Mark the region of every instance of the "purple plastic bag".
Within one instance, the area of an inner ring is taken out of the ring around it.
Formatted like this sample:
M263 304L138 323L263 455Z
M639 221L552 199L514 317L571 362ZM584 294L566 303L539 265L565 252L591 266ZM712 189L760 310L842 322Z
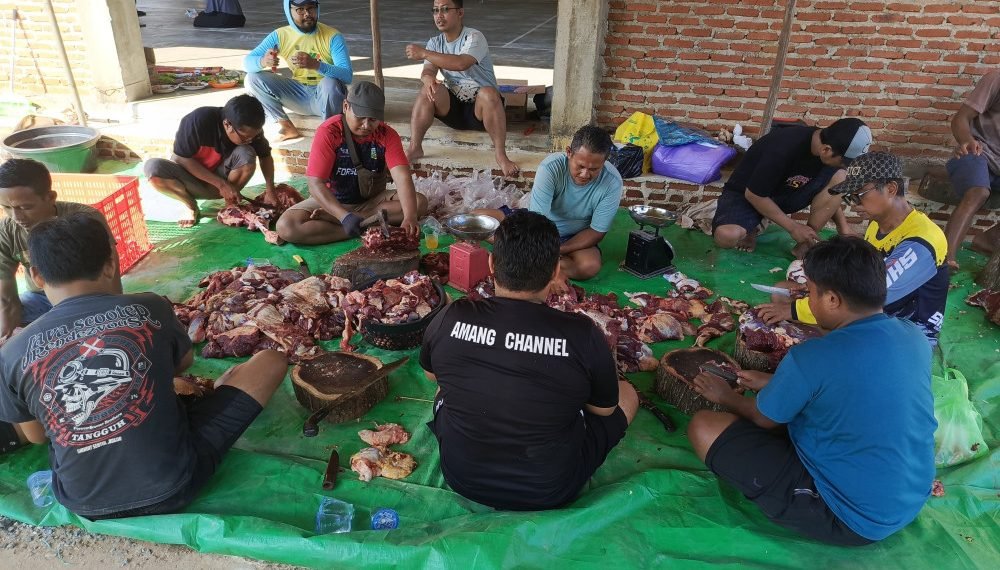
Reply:
M721 178L720 169L736 154L736 150L725 144L692 143L684 145L670 147L657 144L652 154L652 171L656 174L695 183L702 184L713 182Z

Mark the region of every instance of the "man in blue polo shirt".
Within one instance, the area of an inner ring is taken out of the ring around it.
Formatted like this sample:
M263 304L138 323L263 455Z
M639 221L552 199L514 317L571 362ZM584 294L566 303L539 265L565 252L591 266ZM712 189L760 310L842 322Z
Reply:
M859 238L838 236L813 246L804 259L810 306L820 326L833 332L793 347L773 375L755 371L739 371L739 385L759 392L756 398L744 398L719 377L703 372L694 378L695 389L708 400L723 405L734 413L702 411L694 415L687 432L696 453L719 478L736 487L774 522L813 539L840 545L865 545L885 538L909 524L918 514L930 494L934 473L934 434L936 427L930 383L931 349L919 327L910 322L887 316L882 310L886 296L886 270L882 255L870 244ZM787 431L774 429L785 424Z

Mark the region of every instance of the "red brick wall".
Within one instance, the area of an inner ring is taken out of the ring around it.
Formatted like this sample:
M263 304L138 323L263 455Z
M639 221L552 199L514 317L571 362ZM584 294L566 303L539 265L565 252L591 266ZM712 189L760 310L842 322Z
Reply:
M14 94L29 96L53 94L66 94L70 92L69 83L63 68L57 42L43 1L39 0L0 1L0 87L5 94L10 87L11 24L12 10L17 7L18 17L16 24L16 53ZM71 66L77 83L82 94L91 83L91 75L87 61L88 55L81 26L81 11L86 3L78 0L53 0L53 5Z
M945 159L954 143L947 120L960 105L964 93L989 69L1000 66L1000 0L981 0L961 2L918 0L892 2L798 0L776 118L802 118L811 124L825 125L842 116L860 116L873 128L876 145L905 156L935 161ZM612 128L637 110L696 124L711 131L740 122L754 136L758 131L768 91L786 4L784 0L611 0L604 58L606 69L600 86L599 123Z

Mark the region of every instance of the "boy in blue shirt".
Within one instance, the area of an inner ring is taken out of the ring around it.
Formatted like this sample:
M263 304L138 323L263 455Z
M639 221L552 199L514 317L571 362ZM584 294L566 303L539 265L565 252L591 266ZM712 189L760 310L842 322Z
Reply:
M885 315L886 273L883 259L875 248L860 238L839 236L810 248L804 262L811 309L821 327L833 332L792 348L773 375L752 371L739 372L739 385L758 392L756 399L742 397L718 377L703 372L694 379L695 390L709 400L727 406L733 413L702 411L694 415L687 431L695 451L711 470L757 504L773 522L811 538L832 544L858 546L881 540L907 525L916 517L930 493L934 475L933 448L936 425L930 382L931 349L917 325ZM785 424L788 433L774 429Z

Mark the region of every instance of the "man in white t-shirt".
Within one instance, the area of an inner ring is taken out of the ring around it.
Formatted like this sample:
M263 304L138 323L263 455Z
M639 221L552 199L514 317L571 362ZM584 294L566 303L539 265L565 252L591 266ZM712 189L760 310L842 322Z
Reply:
M411 138L406 153L411 164L424 155L422 140L435 117L454 129L463 130L485 130L490 136L494 146L496 161L505 176L515 176L520 168L506 155L506 119L503 100L500 95L486 38L479 30L463 26L464 0L433 0L434 22L441 34L430 39L425 47L411 43L405 49L408 59L425 61L421 79L423 86L414 104L411 119ZM437 76L439 69L443 76L445 89L441 89Z

